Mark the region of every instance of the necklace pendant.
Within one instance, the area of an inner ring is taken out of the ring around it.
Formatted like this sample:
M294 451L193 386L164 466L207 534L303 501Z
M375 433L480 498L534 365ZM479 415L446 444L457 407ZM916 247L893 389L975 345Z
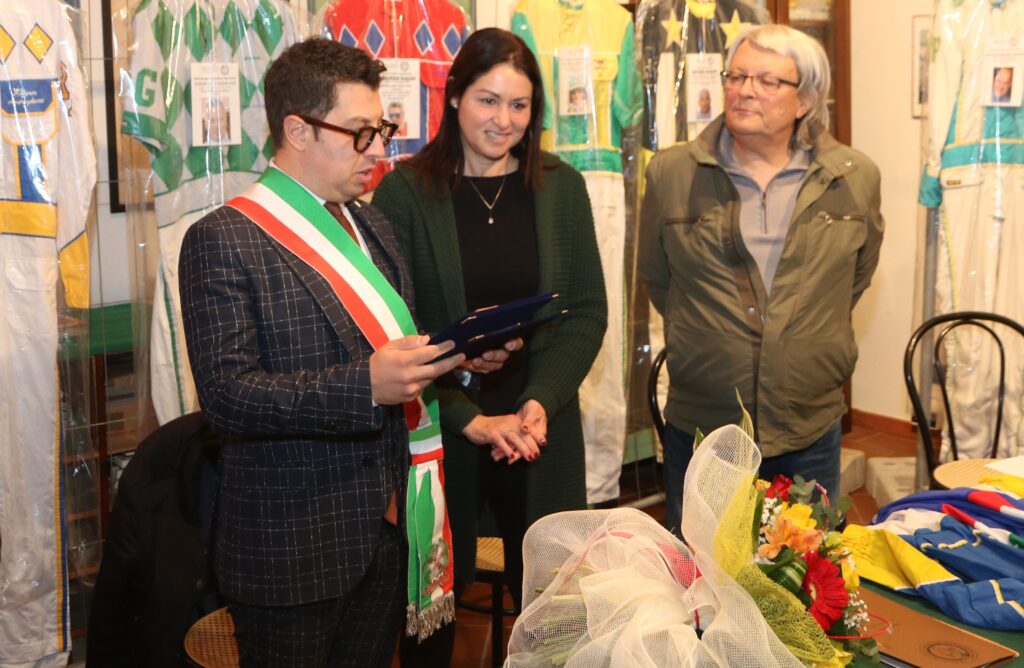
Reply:
M492 214L488 219L488 223L489 225L493 225L494 223L494 219Z

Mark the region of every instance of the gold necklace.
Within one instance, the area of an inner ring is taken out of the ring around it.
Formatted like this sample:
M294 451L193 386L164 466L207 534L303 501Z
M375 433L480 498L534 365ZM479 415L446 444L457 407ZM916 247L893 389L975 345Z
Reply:
M507 171L503 176L500 186L492 202L488 203L474 183L471 178L467 176L466 179L469 184L477 194L481 201L488 210L489 214L488 222L489 226L494 224L493 210L502 193L506 178L507 178Z

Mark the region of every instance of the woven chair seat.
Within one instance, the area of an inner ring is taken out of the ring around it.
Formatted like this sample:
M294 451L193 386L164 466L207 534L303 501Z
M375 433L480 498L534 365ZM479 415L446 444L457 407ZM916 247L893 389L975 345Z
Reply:
M227 608L223 607L206 615L194 623L185 636L184 645L187 656L194 664L203 668L237 668L240 664L237 644L234 634L234 624Z

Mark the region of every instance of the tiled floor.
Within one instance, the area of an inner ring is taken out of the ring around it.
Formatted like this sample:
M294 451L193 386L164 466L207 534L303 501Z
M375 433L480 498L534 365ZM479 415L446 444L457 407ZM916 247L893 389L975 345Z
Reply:
M461 609L458 612L455 649L451 668L485 668L491 665L491 629L489 616ZM852 432L844 436L843 446L863 451L868 458L875 456L913 456L915 449L914 436L910 433L897 435L855 426ZM863 488L850 495L854 505L848 515L848 522L863 524L870 520L879 507ZM465 599L483 605L488 605L490 600L490 585L478 583L466 588ZM507 644L515 618L505 617L503 644ZM664 512L664 504L659 504L646 509L651 515L660 520ZM399 664L397 656L392 665L397 668ZM506 605L512 604L506 594Z

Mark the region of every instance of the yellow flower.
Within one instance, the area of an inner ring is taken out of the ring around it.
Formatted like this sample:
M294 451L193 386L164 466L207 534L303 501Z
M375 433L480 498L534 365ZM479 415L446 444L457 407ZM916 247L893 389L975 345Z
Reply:
M789 520L792 524L801 529L806 530L816 529L816 524L815 520L811 518L812 511L811 507L803 504L794 504L783 510L781 515Z

